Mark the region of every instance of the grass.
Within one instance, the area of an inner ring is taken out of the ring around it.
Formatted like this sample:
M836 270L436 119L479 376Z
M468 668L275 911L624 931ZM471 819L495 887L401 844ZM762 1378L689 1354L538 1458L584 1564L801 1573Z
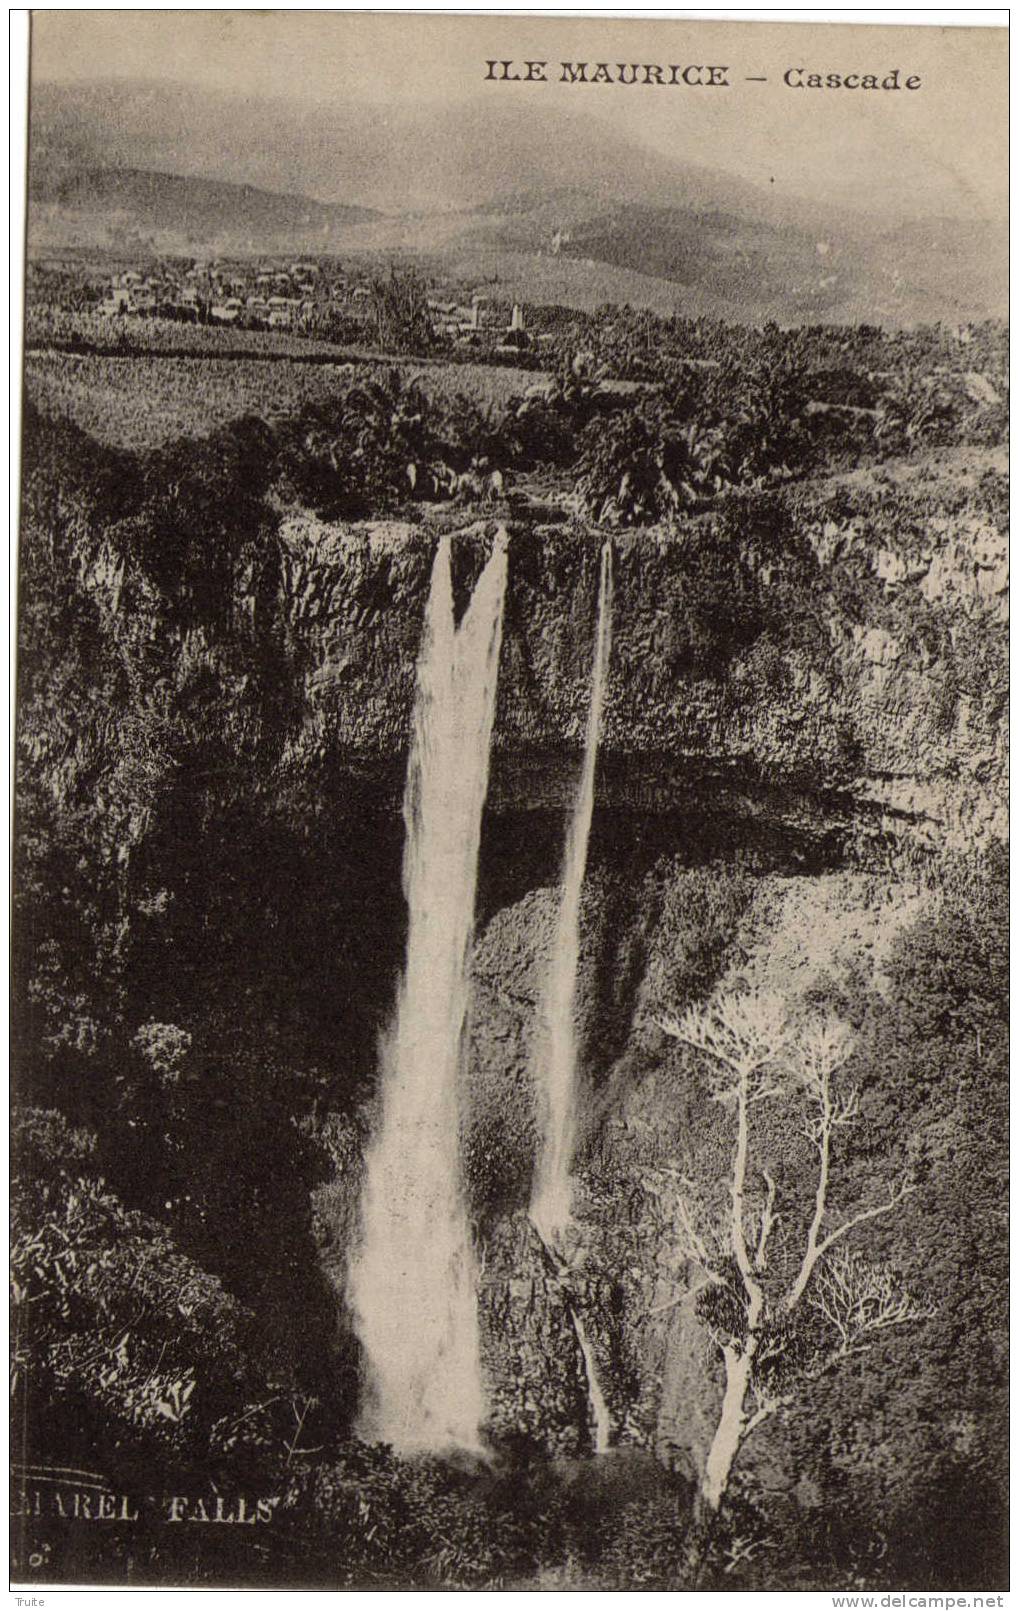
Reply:
M241 352L263 357L320 358L342 358L344 349L334 340L283 329L259 330L219 324L197 324L157 317L138 318L103 315L96 312L70 311L48 305L30 305L26 312L25 344L28 351L65 350L122 356L227 356Z
M177 436L204 436L231 419L253 412L267 419L334 396L342 384L338 372L343 360L304 362L290 357L212 357L106 356L49 351L28 353L25 366L26 393L43 412L68 418L102 443L137 450L156 446ZM466 394L481 404L500 404L543 378L534 372L474 364L444 364L433 361L400 361L399 367L434 395Z

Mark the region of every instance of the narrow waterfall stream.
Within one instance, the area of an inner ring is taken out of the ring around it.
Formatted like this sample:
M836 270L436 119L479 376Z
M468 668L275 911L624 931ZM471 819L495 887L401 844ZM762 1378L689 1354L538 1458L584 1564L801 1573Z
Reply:
M612 1425L608 1407L600 1386L593 1349L579 1315L571 1304L570 1313L585 1369L592 1426L594 1453L600 1455L610 1449Z
M529 1216L553 1264L564 1270L567 1264L563 1237L572 1221L572 1165L576 1134L577 1058L575 1006L580 944L580 909L593 811L597 756L611 647L613 588L612 546L606 541L601 552L597 619L583 763L564 858L559 908L542 1008L535 1067L538 1106L539 1150L532 1186ZM610 1447L611 1421L597 1373L595 1355L580 1317L568 1298L567 1305L585 1369L595 1453L603 1453Z
M480 1449L485 1407L479 1355L475 1261L463 1196L459 1150L460 1078L482 812L487 790L507 569L506 533L502 530L459 627L454 626L449 537L441 538L436 552L419 663L414 725L404 800L406 832L403 875L409 918L407 954L393 1022L381 1046L382 1120L367 1159L362 1209L363 1239L349 1270L349 1296L365 1360L364 1398L358 1432L369 1441L386 1441L400 1452Z
M572 1193L571 1170L576 1128L576 1046L575 1002L580 940L580 907L593 809L597 754L610 652L613 580L611 543L606 542L601 553L598 611L583 765L565 852L559 909L542 1009L542 1018L537 1044L536 1078L539 1124L539 1153L532 1186L530 1218L546 1246L556 1250L571 1219Z

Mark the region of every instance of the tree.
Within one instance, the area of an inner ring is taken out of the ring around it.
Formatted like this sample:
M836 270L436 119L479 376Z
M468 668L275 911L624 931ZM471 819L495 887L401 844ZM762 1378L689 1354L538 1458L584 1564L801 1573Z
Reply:
M796 1030L781 998L751 992L657 1021L661 1030L707 1057L711 1097L735 1116L726 1202L716 1204L676 1171L666 1171L661 1187L677 1227L677 1252L700 1270L701 1309L725 1367L722 1405L701 1478L700 1497L709 1516L719 1512L739 1453L754 1431L849 1356L865 1350L886 1330L920 1321L931 1313L901 1291L893 1271L869 1262L845 1245L848 1237L864 1223L891 1212L916 1188L904 1179L884 1199L831 1224L830 1195L833 1144L840 1131L854 1122L859 1109L856 1089L839 1089L838 1077L853 1051L850 1031L834 1018L819 1018ZM787 1231L774 1278L771 1241L787 1210L780 1211L775 1177L756 1163L750 1117L767 1103L791 1100L800 1108L804 1133L814 1156L812 1213L808 1225ZM764 1187L752 1195L755 1173Z
M680 422L651 401L593 421L585 431L575 490L580 508L594 520L625 525L638 525L671 518L704 505L719 489L724 478L716 433L704 430L693 422Z
M423 480L422 473L439 451L435 407L415 379L406 377L395 364L367 370L355 382L327 401L310 404L278 426L276 470L289 479L299 498L326 512L360 513L381 508L412 492Z
M434 346L435 340L428 304L425 282L413 268L402 272L391 264L388 275L375 275L370 283L371 311L380 347L386 352L412 352L427 351Z
M760 360L750 365L723 369L715 373L714 382L718 389L717 408L731 479L742 484L783 479L807 467L811 442L806 427L806 381L798 366L787 361L771 362Z

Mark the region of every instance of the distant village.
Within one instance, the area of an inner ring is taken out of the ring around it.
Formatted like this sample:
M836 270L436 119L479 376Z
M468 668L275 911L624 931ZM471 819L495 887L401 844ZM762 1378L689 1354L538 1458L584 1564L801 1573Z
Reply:
M375 320L374 289L364 276L310 259L278 264L194 260L189 263L165 260L155 267L122 269L105 281L92 311L109 318L160 318L261 330L277 329L310 335L368 336ZM550 335L529 333L521 304L505 302L486 288L465 289L433 282L428 286L427 313L435 337L445 345L479 348L513 357L555 339Z

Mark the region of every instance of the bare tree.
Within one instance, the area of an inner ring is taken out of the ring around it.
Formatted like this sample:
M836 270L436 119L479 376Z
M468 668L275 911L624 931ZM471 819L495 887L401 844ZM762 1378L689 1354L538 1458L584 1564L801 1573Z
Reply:
M712 1206L707 1193L677 1171L663 1171L658 1186L672 1216L678 1254L700 1272L691 1290L718 1289L718 1321L711 1330L725 1369L722 1406L701 1477L701 1498L710 1515L719 1511L739 1452L753 1432L849 1355L864 1351L885 1330L924 1319L930 1314L900 1290L893 1272L870 1264L843 1245L850 1233L869 1220L888 1214L915 1189L904 1180L885 1199L831 1225L830 1190L833 1138L858 1117L858 1091L837 1089L837 1077L852 1053L852 1037L845 1025L826 1017L794 1030L782 998L750 992L656 1021L665 1033L705 1054L710 1096L733 1114L734 1132L726 1204ZM751 1119L756 1108L781 1099L801 1105L805 1133L815 1156L814 1203L809 1225L784 1229L782 1275L773 1279L769 1273L770 1242L782 1218L774 1178L754 1163ZM809 1340L793 1350L794 1323L807 1311L815 1324L798 1328ZM764 1188L750 1189L756 1176Z

